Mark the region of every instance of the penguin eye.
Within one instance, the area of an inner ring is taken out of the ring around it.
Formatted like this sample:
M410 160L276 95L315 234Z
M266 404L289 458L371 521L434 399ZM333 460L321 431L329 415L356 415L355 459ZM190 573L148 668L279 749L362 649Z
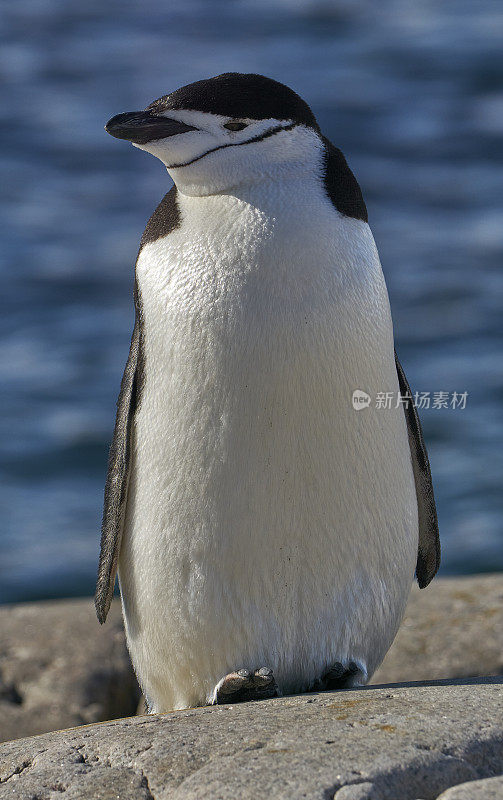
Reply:
M243 122L231 121L223 125L224 129L225 128L232 131L239 131L247 127L247 124Z

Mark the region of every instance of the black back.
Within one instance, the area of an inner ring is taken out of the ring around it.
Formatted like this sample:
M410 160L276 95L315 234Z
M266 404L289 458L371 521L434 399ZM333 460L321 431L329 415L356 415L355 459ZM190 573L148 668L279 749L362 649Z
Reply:
M343 215L368 222L368 216L366 207L360 187L342 152L331 143L326 137L322 137L325 149L324 182L326 191L335 208Z
M168 234L179 226L181 221L180 214L176 199L177 195L177 190L175 185L171 189L163 198L148 221L140 241L140 251L146 245Z

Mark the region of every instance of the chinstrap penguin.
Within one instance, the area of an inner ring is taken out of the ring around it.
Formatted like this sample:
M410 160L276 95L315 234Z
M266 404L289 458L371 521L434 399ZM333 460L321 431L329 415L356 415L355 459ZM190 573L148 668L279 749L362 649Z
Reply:
M287 86L259 75L231 73L188 85L151 103L144 111L116 115L105 130L160 158L175 184L157 207L142 236L135 274L135 326L120 392L106 488L96 606L100 623L106 620L118 569L128 648L150 710L157 712L215 702L231 702L302 691L364 684L383 660L402 618L415 572L421 588L429 583L439 567L440 548L430 470L417 413L411 403L388 409L353 409L352 391L410 393L394 347L388 296L361 189L340 151L323 137L310 107Z

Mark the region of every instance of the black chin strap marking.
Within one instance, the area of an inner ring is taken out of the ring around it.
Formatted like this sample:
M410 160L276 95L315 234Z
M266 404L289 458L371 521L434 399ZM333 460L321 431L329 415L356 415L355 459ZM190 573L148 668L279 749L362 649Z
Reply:
M186 162L169 165L167 165L167 170L172 169L185 167L196 162L209 154L228 147L233 147L258 142L282 131L287 131L292 129L297 126L298 123L290 123L289 125L283 126L276 126L263 133L243 142L235 143L231 142L215 147L196 157Z

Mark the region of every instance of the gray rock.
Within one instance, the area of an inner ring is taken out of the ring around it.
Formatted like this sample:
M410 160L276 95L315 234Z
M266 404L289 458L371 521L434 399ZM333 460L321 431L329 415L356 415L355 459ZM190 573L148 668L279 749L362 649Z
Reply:
M396 638L382 665L372 678L372 684L408 681L499 675L503 674L503 575L498 574L436 579L426 589L420 590L415 585L412 591L404 620Z
M503 796L503 776L474 781L468 783L464 783L449 789L439 796L438 800L502 800Z
M106 628L99 626L91 599L32 603L0 607L0 741L135 713L138 696L138 690L125 645L119 602L114 602Z
M334 800L383 800L383 795L380 789L375 784L368 782L361 782L363 783L345 785L337 791L334 796Z
M129 715L136 711L138 688L131 669L125 646L119 603L114 601L106 625L101 627L96 620L92 599L84 599L5 606L0 609L0 741L80 724ZM496 675L503 673L503 582L500 575L435 580L425 591L413 590L405 619L396 640L372 683L381 684L397 681Z
M201 708L148 717L134 717L6 743L0 746L0 798L52 800L61 796L101 800L108 798L160 800L257 800L261 798L331 800L431 800L453 785L493 778L503 772L503 697L500 677L450 684L410 685L313 694L237 705Z

